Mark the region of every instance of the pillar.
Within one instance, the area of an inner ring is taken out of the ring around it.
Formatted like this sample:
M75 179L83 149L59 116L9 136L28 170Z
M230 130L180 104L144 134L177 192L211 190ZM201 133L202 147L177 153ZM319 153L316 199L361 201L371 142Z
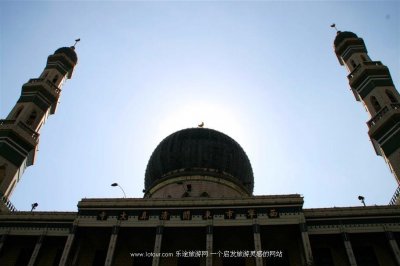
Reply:
M262 251L261 243L260 230L260 225L258 224L253 224L253 228L254 242L255 251ZM255 259L256 261L256 266L262 266L263 264L263 258L258 256L257 255Z
M306 261L306 265L312 265L313 261L312 251L310 242L306 223L300 223L300 228L302 241L305 257Z
M163 226L158 226L156 230L156 236L154 250L154 255L152 263L152 266L159 266L160 258L161 257L157 255L159 255L161 251L161 247L163 230Z
M41 248L42 244L43 241L45 236L43 235L41 235L38 239L33 252L29 261L28 266L34 266L39 252Z
M213 262L213 258L212 254L213 250L213 227L212 225L208 225L206 228L206 247L208 255L207 254L206 261L206 266L212 266Z
M77 226L75 224L71 229L69 234L67 238L66 244L65 244L64 248L60 261L59 266L65 266L67 262L70 251L75 237L75 234Z
M0 254L3 249L4 245L4 244L7 238L8 234L3 234L0 239Z
M114 226L112 230L112 232L108 248L105 264L105 266L110 266L112 265L113 257L116 245L117 238L118 236L119 226Z
M343 233L342 235L344 242L346 252L349 260L350 266L357 266L357 264L353 251L352 246L347 233Z
M398 265L400 265L400 251L397 243L392 232L388 231L387 233L386 231L386 236L389 242L389 244L394 255L394 257Z

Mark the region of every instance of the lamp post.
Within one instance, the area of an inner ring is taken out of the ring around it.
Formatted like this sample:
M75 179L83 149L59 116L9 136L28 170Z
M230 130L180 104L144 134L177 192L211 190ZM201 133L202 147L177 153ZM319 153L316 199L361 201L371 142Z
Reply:
M122 191L124 195L124 198L126 198L126 195L122 187L117 183L112 183L111 186L114 187L118 186Z
M38 208L38 203L35 203L31 204L32 209L31 207L31 213L37 206Z
M366 199L362 196L358 196L358 198L363 204L365 208L366 205L364 199Z

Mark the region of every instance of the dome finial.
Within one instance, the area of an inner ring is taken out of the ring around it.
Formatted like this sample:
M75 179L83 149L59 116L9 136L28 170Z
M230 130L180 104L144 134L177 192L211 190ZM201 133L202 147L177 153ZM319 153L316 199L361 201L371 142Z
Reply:
M204 122L201 122L198 126L199 128L203 128L204 126Z
M337 28L336 29L336 24L334 23L330 25L330 27L335 28L336 32L339 32Z
M75 40L75 44L71 47L75 48L76 44L80 41L80 38L79 38Z

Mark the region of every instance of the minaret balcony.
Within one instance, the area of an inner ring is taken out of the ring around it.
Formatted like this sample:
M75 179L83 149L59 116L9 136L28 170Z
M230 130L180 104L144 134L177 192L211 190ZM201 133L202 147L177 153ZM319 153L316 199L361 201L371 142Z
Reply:
M389 205L400 205L400 185L399 185L394 194L390 202L389 201Z
M39 85L45 88L49 91L57 98L59 97L61 91L62 90L53 83L50 80L41 78L36 78L38 79L31 79L27 82L29 83L24 84L24 86L31 86L29 85L35 86Z
M388 114L391 113L400 113L400 103L393 103L389 105L384 107L372 118L367 122L369 128L373 127L383 118Z
M367 122L367 124L370 130L369 131L370 136L374 135L375 131L386 122L386 121L391 120L391 122L395 122L398 120L394 119L387 119L389 118L396 117L394 116L400 117L400 103L394 103L387 105L381 109L378 113Z
M0 193L0 212L14 212L18 210L15 207L7 197L1 192Z
M365 84L364 83L368 81L369 78L390 79L391 81L390 73L387 67L384 65L379 61L366 61L361 64L358 64L356 67L347 77L349 81L350 87L357 90L357 91L361 89Z
M0 129L1 131L5 131L9 130L14 132L18 134L18 135L22 137L34 146L38 145L40 134L35 131L21 121L16 122L16 120L0 120Z

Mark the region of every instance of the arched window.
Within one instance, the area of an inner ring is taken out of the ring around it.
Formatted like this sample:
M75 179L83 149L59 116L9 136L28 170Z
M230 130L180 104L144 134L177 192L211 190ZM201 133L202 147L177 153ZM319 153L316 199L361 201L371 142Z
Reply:
M31 126L35 121L37 116L37 112L36 111L32 111L32 112L26 122L27 125Z
M24 107L22 105L16 112L14 116L14 119L17 119L21 113Z
M355 68L357 66L354 60L352 60L350 61L353 68Z
M359 56L361 57L361 61L363 62L367 61L364 55Z
M392 103L397 103L398 101L392 92L388 90L386 90L386 94Z
M377 113L380 109L381 109L381 107L377 99L375 98L377 97L371 96L370 101L371 99L371 103Z
M59 75L55 75L52 81L54 83L56 83L57 82L59 77L57 76Z

